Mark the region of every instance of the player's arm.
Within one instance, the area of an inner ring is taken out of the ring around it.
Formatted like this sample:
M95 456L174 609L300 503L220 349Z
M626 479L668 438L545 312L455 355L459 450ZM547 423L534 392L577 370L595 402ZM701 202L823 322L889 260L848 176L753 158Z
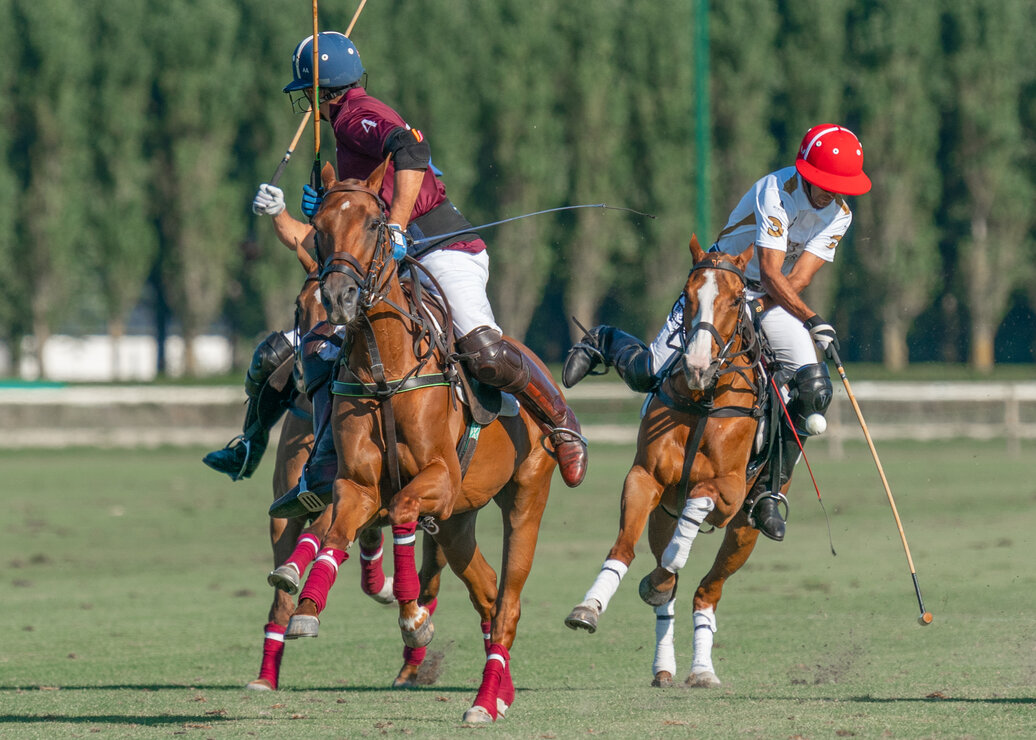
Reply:
M800 297L800 292L809 284L819 268L823 265L824 261L815 255L804 253L797 261L790 274L786 276L781 271L785 257L785 251L769 248L756 247L760 268L760 282L769 299L769 303L781 306L787 311L804 322L815 314Z
M401 126L391 131L385 142L383 152L385 156L392 155L395 168L393 187L393 195L388 218L390 224L398 224L402 230L405 230L411 218L430 159L430 149L421 132Z

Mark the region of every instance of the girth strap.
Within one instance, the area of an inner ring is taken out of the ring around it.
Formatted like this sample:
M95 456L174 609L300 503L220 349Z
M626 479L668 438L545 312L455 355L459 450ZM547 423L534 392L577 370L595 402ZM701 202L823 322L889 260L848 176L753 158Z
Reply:
M381 399L400 393L435 386L447 386L451 384L443 373L430 374L413 376L397 380L386 380L383 388L379 386L373 386L360 382L332 381L331 394L347 397Z

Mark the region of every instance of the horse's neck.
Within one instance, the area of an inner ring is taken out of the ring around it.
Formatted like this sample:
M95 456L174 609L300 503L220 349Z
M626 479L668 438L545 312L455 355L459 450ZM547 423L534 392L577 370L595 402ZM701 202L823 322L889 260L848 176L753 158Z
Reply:
M367 333L361 330L355 332L351 344L348 363L350 370L366 383L374 379L371 374L372 358L378 357L383 365L385 377L390 380L398 379L413 369L419 361L414 351L415 328L412 319L398 310L395 306L406 307L406 298L397 278L393 277L385 300L381 301L368 312L367 318L376 347L371 347Z

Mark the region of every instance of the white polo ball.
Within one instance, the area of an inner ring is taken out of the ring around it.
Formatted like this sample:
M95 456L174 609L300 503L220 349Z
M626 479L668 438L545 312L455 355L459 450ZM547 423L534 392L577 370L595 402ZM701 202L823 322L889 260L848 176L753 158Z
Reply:
M816 413L807 417L804 422L804 427L806 432L811 435L819 435L824 433L827 428L827 422L825 417L822 414Z

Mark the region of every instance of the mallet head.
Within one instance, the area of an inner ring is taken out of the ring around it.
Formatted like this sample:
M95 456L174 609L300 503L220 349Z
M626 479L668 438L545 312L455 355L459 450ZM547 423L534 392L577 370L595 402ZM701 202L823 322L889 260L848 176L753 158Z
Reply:
M919 625L924 626L930 625L933 621L934 617L930 612L926 611L918 617L918 621Z

